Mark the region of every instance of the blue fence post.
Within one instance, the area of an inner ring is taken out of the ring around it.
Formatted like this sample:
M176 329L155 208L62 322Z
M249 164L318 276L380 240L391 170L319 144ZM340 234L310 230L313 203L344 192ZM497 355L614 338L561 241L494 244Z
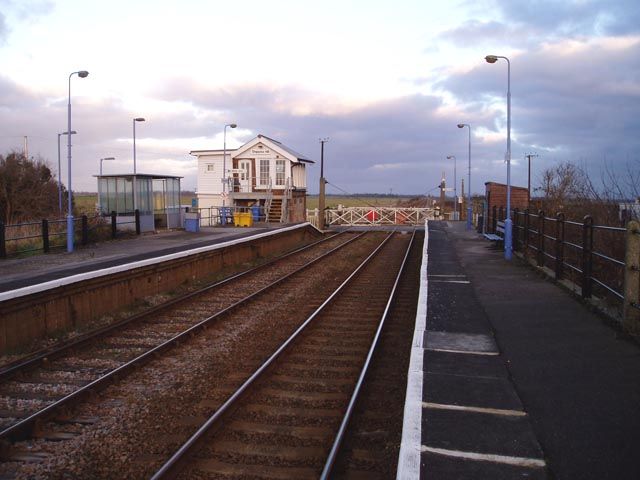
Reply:
M112 211L111 214L111 226L112 238L115 239L117 235L117 216L116 211Z
M136 209L134 213L135 217L135 224L136 234L139 235L140 235L141 231L140 222L140 213L138 209Z
M5 226L4 222L0 221L0 258L6 258L7 254L6 254L5 233Z
M43 249L44 253L49 253L50 249L49 235L48 220L43 218L42 222L42 226L41 231L42 237Z

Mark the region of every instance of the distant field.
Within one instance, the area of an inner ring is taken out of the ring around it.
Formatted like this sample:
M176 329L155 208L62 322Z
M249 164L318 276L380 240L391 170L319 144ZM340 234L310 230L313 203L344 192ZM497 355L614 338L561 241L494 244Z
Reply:
M327 207L332 208L341 205L348 207L357 207L376 206L385 207L396 206L400 202L407 200L412 197L396 196L377 196L356 195L352 196L327 196L325 202ZM307 195L307 209L314 209L318 207L318 195Z
M341 205L348 207L384 206L396 206L400 202L405 201L413 197L407 196L388 196L390 195L378 196L357 195L351 196L335 196L331 195L326 197L326 206L332 208ZM81 213L93 213L98 200L97 193L78 193L74 195L76 208ZM307 195L307 209L314 209L318 207L318 195ZM191 199L196 197L194 193L183 193L181 200L181 205L191 205Z
M97 193L76 193L74 195L75 207L79 213L91 214L95 212L95 208L98 201ZM184 193L181 197L181 205L191 205L191 199L195 198L195 194L191 193Z

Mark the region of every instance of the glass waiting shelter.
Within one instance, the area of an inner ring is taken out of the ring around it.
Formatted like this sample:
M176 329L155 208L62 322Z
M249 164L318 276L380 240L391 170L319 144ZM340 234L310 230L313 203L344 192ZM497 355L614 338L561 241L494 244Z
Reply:
M182 222L180 204L180 177L143 174L126 174L122 175L97 175L98 185L98 207L100 214L107 216L116 211L117 221L124 228L135 229L135 209L139 210L141 231L153 231L160 228L182 228Z

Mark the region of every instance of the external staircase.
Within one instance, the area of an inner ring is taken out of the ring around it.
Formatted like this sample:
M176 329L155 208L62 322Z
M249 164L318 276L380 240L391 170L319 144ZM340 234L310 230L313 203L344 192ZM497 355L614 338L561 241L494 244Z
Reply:
M271 222L278 223L282 221L282 213L283 209L282 200L281 198L272 198L267 212L267 222Z

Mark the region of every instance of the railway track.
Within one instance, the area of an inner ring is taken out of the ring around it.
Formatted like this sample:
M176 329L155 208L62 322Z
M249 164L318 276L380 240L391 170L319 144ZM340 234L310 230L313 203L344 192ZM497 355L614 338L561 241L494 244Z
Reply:
M0 438L6 444L32 436L38 425L56 413L122 377L134 367L178 343L187 336L195 334L218 317L240 306L245 299L282 281L361 237L351 234L332 237L297 250L287 255L156 307L126 320L75 339L51 349L39 352L28 358L3 367L0 371Z
M390 234L380 246L324 301L311 313L300 327L289 337L228 398L171 457L153 476L153 480L172 478L328 478L340 453L343 438L349 435L349 421L357 403L358 393L365 382L367 367L372 358L399 285L406 290L413 280L401 282L402 273L415 236ZM340 469L348 471L348 460Z

